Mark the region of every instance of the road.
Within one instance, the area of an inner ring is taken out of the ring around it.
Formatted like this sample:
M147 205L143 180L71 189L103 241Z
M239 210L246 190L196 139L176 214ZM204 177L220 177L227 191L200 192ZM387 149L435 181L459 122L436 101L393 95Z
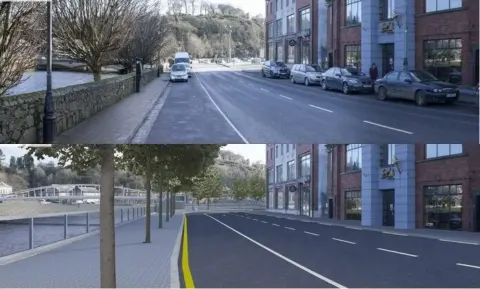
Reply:
M209 143L213 141L221 143L271 143L275 142L336 143L367 143L388 141L393 142L449 142L454 141L460 143L477 142L479 129L478 108L462 105L433 105L426 107L417 107L414 103L393 101L382 102L367 95L345 95L336 92L324 91L319 87L308 87L292 84L287 80L261 78L257 73L248 73L210 64L194 64L194 74L188 83L172 83L169 87L166 99L158 113L149 124L151 128L142 142L147 143Z
M323 225L248 213L220 213L202 214L187 215L187 237L188 251L182 250L182 256L187 252L189 269L196 288L274 288L401 288L427 287L448 288L471 288L478 287L480 283L480 246L445 242L433 239L386 234L379 232ZM183 285L185 284L185 268L183 260L180 267Z

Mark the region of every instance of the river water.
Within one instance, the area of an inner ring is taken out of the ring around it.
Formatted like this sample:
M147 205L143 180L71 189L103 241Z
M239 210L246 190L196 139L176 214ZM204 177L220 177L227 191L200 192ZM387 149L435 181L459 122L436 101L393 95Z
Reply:
M18 85L14 87L7 92L7 96L32 92L41 91L46 89L46 71L34 71L30 72L26 72L22 78L22 82ZM52 86L54 89L72 85L76 85L93 81L93 73L85 72L52 71ZM110 74L101 74L102 79L107 78L118 76L118 74Z

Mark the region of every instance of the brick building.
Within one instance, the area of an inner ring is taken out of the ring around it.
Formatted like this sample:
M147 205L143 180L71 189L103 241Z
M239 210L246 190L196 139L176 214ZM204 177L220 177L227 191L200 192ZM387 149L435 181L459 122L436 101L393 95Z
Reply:
M318 29L317 12L318 0L266 0L265 10L266 8L266 41L265 45L266 57L269 60L282 61L289 64L298 63L317 63L318 55Z
M329 66L355 66L367 72L372 63L376 63L381 77L393 69L400 70L405 66L410 69L426 69L442 80L458 84L476 85L479 80L479 30L478 26L479 0L337 0L333 0L325 13L318 9L319 15L326 15L327 23L327 61Z

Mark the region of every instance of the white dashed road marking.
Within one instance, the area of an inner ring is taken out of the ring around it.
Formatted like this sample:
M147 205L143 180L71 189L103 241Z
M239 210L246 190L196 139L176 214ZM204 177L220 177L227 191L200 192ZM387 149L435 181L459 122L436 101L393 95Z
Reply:
M409 236L406 234L399 233L384 231L382 231L383 234L386 234L400 236Z
M333 280L326 277L300 264L275 251L272 249L260 243L240 232L211 216L207 214L204 214L234 232L262 248L287 262L308 273L315 277L324 281L337 288L348 289L347 287L338 283Z
M401 255L412 257L418 257L418 255L415 255L402 252L390 250L381 248L377 248L378 250L387 252Z
M281 97L287 99L292 100L292 98L282 95L278 95Z
M331 239L339 242L341 242L351 244L355 244L357 243L353 242L341 239L333 238Z
M306 231L303 232L310 235L319 236L319 234L314 233Z
M356 230L362 230L364 229L356 227L344 226L344 228Z
M414 133L412 132L391 127L376 123L364 120L363 122L369 124L380 127L396 131L411 135Z
M260 222L267 224L269 222L263 221Z
M255 221L259 221L257 219L253 219Z
M269 90L262 88L261 89L262 91L269 92Z
M324 111L331 113L333 113L333 111L331 110L326 109L321 107L309 104L310 107L318 109Z
M296 229L289 227L284 227L285 229L294 230Z
M252 87L254 86L251 84L247 84Z
M274 223L271 225L276 226L277 226L277 227L281 225L279 225Z
M473 245L480 245L479 243L473 242L469 242L459 241L444 239L439 239L439 241L446 242L456 243L460 244Z
M471 268L476 269L480 269L480 266L471 265L467 264L460 263L456 263L457 266L459 266Z

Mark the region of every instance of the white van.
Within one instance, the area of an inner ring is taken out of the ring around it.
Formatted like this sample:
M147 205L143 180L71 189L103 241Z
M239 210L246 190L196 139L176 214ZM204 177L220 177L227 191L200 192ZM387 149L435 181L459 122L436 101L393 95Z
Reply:
M174 59L174 63L177 64L184 64L187 68L188 76L190 79L191 75L191 61L188 53L186 52L177 52L175 55Z

